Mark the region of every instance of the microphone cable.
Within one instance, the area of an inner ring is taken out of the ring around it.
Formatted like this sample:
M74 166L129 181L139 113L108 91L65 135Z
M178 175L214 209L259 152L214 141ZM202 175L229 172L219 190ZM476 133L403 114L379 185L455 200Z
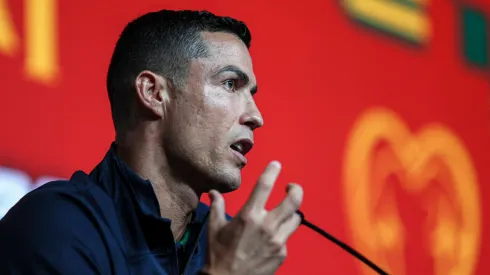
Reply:
M347 252L355 257L371 268L379 274L382 275L390 275L374 263L357 251L343 242L339 240L325 231L310 222L306 220L304 214L300 210L296 210L297 214L301 217L301 224L311 229L329 240L339 246Z

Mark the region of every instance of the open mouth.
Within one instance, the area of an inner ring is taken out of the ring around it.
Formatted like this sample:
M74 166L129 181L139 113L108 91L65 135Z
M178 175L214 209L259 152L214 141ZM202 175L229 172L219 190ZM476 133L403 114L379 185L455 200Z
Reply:
M250 140L246 139L233 143L230 147L231 149L239 153L244 156L251 150L253 146L253 142Z

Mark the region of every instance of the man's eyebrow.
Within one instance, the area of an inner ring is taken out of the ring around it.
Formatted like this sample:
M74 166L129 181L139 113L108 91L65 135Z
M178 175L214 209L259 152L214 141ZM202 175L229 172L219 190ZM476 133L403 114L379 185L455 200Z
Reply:
M240 80L244 82L245 85L248 84L249 80L249 76L247 74L237 67L233 65L229 65L220 69L220 70L215 74L218 75L224 72L232 72L236 74Z
M236 66L232 65L228 65L220 69L215 75L218 75L224 72L231 72L235 73L240 80L246 85L248 84L250 80L248 75L246 73ZM250 91L252 95L256 94L257 92L257 85L255 85Z

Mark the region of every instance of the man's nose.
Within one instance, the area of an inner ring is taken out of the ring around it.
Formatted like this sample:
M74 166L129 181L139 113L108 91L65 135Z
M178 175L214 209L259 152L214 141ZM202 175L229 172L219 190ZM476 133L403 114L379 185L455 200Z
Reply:
M264 122L262 115L256 105L254 101L252 100L248 105L247 111L240 117L240 123L247 126L252 130L254 130L263 126Z

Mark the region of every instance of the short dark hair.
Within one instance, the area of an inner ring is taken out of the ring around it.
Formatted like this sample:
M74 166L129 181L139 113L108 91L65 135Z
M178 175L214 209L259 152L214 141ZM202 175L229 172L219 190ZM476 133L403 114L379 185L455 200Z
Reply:
M131 110L134 85L134 81L139 73L144 70L149 70L162 75L168 79L174 87L182 88L186 80L191 59L208 56L208 51L202 37L202 32L224 32L236 35L249 49L251 40L251 34L245 23L229 17L217 16L207 11L201 11L183 10L179 11L167 10L162 10L148 13L132 21L125 27L116 44L109 67L107 78L107 89L111 106L113 120L116 132L125 125Z

